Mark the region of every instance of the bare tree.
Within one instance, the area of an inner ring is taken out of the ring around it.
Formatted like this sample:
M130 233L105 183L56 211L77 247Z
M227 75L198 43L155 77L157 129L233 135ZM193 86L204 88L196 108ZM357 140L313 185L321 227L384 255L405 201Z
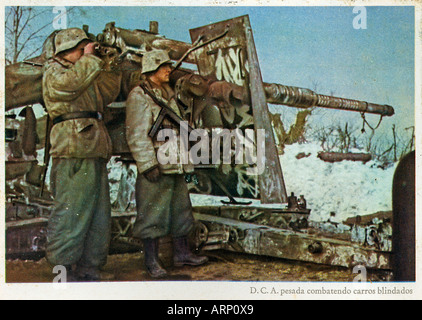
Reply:
M52 7L9 6L5 8L5 55L6 65L12 64L32 58L40 54L44 40L45 40L52 31L48 27L52 25L53 21L52 11ZM66 14L69 15L76 7L71 7L66 9Z
M42 24L40 27L34 28L35 23L41 21L40 18L48 12L50 12L50 9L44 8L23 7L19 6L14 6L12 7L6 7L5 30L5 38L8 45L5 47L6 64L11 64L16 63L19 61L28 59L41 50L40 40L47 38L46 29L52 22Z

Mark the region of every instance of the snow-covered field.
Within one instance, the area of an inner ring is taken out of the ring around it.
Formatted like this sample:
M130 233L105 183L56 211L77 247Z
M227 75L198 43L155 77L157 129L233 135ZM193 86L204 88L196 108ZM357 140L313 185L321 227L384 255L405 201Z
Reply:
M371 161L364 164L362 162L346 161L331 163L320 160L317 155L321 148L315 144L296 144L286 146L284 155L280 157L287 193L293 192L297 195L303 194L311 211L310 220L319 221L327 221L330 217L330 213L334 212L335 216L330 220L340 222L351 216L371 214L379 211L387 211L392 209L392 184L395 166L385 169L379 168L375 161ZM308 158L297 159L296 155L302 152L311 154ZM358 150L355 152L363 152Z
M318 222L326 221L341 222L350 217L375 213L379 211L388 211L392 209L392 181L396 165L385 169L379 168L375 161L371 161L364 164L360 162L346 161L331 163L320 160L317 156L319 151L322 151L319 145L312 143L286 145L284 154L280 158L283 174L288 195L292 192L297 196L303 195L307 201L307 206L311 211L310 220ZM122 178L131 180L130 184L134 184L136 167L132 167L129 176L122 177L122 164L112 160L109 164L110 171L109 176L111 182L111 196L112 202L116 199L118 188L118 183ZM193 206L222 205L221 200L228 200L228 198L205 195L191 194ZM300 153L304 153L310 156L299 159L295 157ZM253 205L261 205L259 201L253 201ZM361 152L359 149L354 152Z
M378 163L371 161L365 164L361 162L345 161L333 163L324 162L317 157L318 152L322 151L319 145L311 143L302 144L286 145L285 154L280 157L281 165L288 195L293 191L296 196L303 195L307 201L307 206L311 210L310 221L325 221L342 222L350 217L375 213L379 211L389 211L392 207L392 183L395 166L384 169L378 167ZM213 197L201 195L191 195L193 205L221 205L220 199L228 199L223 197ZM310 156L300 159L295 158L300 152ZM253 205L260 204L255 200Z

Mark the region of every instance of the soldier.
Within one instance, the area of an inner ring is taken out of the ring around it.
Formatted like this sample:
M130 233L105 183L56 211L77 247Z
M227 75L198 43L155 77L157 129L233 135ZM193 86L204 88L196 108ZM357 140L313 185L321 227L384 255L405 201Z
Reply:
M61 30L55 37L55 56L46 63L43 79L43 97L47 111L53 122L53 126L50 134L52 163L50 180L55 203L48 225L46 256L49 262L55 265L63 265L72 270L70 281L96 281L101 279L100 269L106 262L110 239L111 213L108 179L106 164L112 153L111 141L102 118L102 113L106 105L114 101L120 92L121 73L105 72L103 60L95 55L97 44L91 41L83 30L76 28Z
M193 226L194 219L192 213L192 208L184 174L192 170L189 166L181 164L161 164L157 159L157 149L165 143L149 137L148 134L159 114L161 107L155 103L154 99L161 100L183 119L183 109L179 109L174 99L174 93L169 84L169 80L172 64L167 52L162 50L155 50L146 53L143 57L142 66L142 73L145 77L140 86L136 86L129 94L126 107L126 136L129 147L136 162L138 172L136 186L137 219L134 225L133 236L143 240L145 256L145 265L148 272L152 277L157 278L167 276L167 271L159 264L158 253L159 238L170 234L173 238L174 254L174 266L191 265L201 265L208 261L207 257L194 255L189 249L187 237ZM180 129L169 121L165 119L162 126L178 131ZM148 94L141 86L145 87L154 97Z

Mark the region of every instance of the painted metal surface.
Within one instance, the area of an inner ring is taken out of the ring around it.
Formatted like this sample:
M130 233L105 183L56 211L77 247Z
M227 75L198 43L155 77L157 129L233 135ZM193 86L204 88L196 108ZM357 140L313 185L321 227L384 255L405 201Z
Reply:
M406 155L399 163L396 169L393 179L393 247L394 257L393 261L394 277L394 281L416 281L416 201L415 197L416 185L415 167L416 161L415 156L417 154L413 151Z
M301 108L318 107L335 109L368 113L379 114L385 116L390 116L394 115L394 107L387 105L382 105L356 100L342 98L318 94L309 89L278 84L271 83L273 84L266 83L264 86L267 102L273 104L279 104Z
M194 52L200 75L205 76L212 76L219 80L223 80L243 87L248 93L250 101L246 107L247 111L243 113L247 117L253 116L253 126L255 130L265 129L265 157L262 163L265 168L258 178L261 202L266 203L287 203L287 194L281 167L277 151L261 75L251 28L248 16L243 16L237 18L190 30L192 43L201 37L205 39L213 38L222 33L227 32L225 36L199 49ZM241 123L234 115L230 124L237 126ZM236 110L237 116L240 113Z
M44 217L39 217L18 221L10 221L6 223L6 259L39 259L45 255L45 247L47 239L47 230L48 218Z
M320 264L353 268L354 266L361 265L368 268L390 270L391 268L391 252L383 251L372 248L366 248L355 243L348 241L316 236L305 232L296 232L291 230L256 224L213 215L195 212L195 218L203 223L209 229L205 232L211 234L227 232L228 236L226 237L227 241L221 241L218 248L258 255L261 255ZM209 248L206 241L202 249L209 250L217 249L217 245L213 239Z

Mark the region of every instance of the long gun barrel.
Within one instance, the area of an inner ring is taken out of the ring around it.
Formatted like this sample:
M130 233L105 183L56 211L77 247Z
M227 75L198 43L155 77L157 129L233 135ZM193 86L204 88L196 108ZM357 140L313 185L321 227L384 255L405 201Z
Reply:
M264 83L264 87L266 95L267 102L271 104L279 104L301 108L318 107L336 109L368 113L379 114L383 116L390 116L394 115L394 108L389 105L382 105L356 100L342 98L318 94L309 89L275 84Z
M344 110L377 114L385 116L391 116L395 113L393 107L388 105L382 105L356 100L334 97L326 95L318 94L309 89L282 85L273 83L264 83L264 88L267 102L271 104L279 104L288 106L301 108L318 107ZM171 59L178 60L184 57L185 53L192 49L194 45L179 41L164 38L158 34L158 29L148 31L140 30L128 30L115 27L114 22L107 24L102 34L98 35L97 39L101 42L107 45L114 45L123 43L127 46L136 47L143 49L147 48L164 49L168 49ZM191 63L195 63L188 54L184 59L185 62Z

